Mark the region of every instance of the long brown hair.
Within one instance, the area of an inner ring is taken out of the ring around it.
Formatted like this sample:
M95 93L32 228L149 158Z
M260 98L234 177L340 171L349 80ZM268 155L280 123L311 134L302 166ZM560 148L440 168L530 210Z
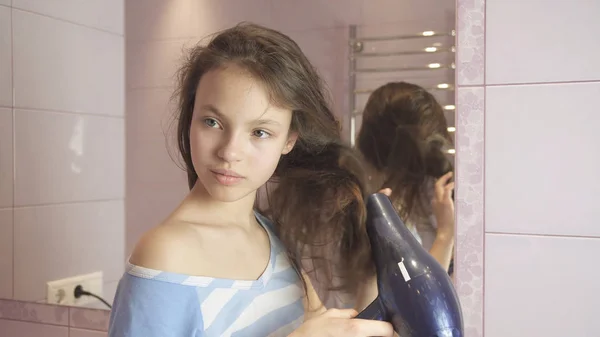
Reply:
M288 249L291 260L297 271L303 259L310 258L316 267L323 270L322 274L330 277L320 280L326 288L333 288L333 262L322 247L330 247L334 242L335 255L340 254L340 266L336 266L343 281L338 287L349 292L356 292L357 285L368 274L372 273L370 247L365 228L364 177L361 164L351 149L342 143L339 124L331 110L323 81L297 44L284 34L268 28L249 23L243 23L219 33L205 46L200 45L193 47L178 74L178 87L176 94L178 103L177 136L179 150L186 167L189 187L193 187L198 179L192 163L189 135L196 90L202 76L211 70L233 63L244 68L265 85L271 96L273 104L291 109L293 114L290 130L299 134L292 152L282 156L272 179L277 185L268 195L268 210L260 210L273 220L278 237Z
M425 188L428 178L438 178L454 168L446 153L447 149L452 146L452 141L443 109L432 94L420 86L404 82L390 82L376 89L370 96L364 109L362 126L357 137L357 147L374 171L375 190L385 187L392 189L392 199L399 209L400 215L406 220L416 217L427 216L430 209L430 201Z

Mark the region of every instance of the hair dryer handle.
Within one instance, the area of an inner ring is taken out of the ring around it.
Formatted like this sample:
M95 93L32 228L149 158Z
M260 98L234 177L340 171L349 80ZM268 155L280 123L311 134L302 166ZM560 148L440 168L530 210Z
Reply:
M365 319L384 321L387 321L387 318L385 314L385 310L381 306L379 299L378 297L362 311L354 318Z

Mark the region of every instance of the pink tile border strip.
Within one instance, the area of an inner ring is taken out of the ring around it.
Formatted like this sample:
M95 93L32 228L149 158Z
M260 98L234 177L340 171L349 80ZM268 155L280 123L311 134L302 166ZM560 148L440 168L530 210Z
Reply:
M465 320L465 336L470 337L483 337L483 286L484 246L483 226L484 218L484 115L485 89L481 87L471 87L463 88L459 87L457 91L458 102L457 107L456 139L457 159L456 171L457 191L457 200L456 204L457 222L456 281Z
M108 331L108 327L110 315L110 311L106 310L91 309L79 308L75 308L73 307L69 309L70 321L70 327L74 328L78 328L101 331Z
M457 26L457 30L456 75L456 82L458 86L475 85L483 85L485 82L485 0L456 0L457 10L457 18L456 22Z
M48 325L61 326L99 331L104 332L108 331L108 324L110 311L104 310L82 308L52 305L14 300L0 299L0 319L37 323Z
M68 307L28 302L13 300L0 299L0 318L5 319L22 321L55 325L68 326L69 324Z
M484 183L485 119L485 0L457 0L457 27L456 82L458 88L456 92L456 164L457 198L456 202L457 224L456 265L456 284L463 311L466 337L484 337L484 195L485 187Z

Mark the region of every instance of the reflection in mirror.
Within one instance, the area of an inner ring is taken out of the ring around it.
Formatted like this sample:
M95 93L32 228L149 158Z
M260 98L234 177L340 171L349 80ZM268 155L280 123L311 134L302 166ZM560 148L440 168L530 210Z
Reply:
M349 26L349 121L348 136L351 144L361 152L369 168L370 182L374 191L386 188L391 189L391 197L403 220L426 250L452 275L453 269L453 256L455 226L451 176L445 174L454 170L454 105L455 33L453 22L418 20L409 24L403 23L373 27Z
M417 84L430 91L444 108L450 134L454 132L454 1L427 0L399 1L384 0L322 1L249 1L233 0L214 2L175 0L158 4L142 1L93 1L73 9L68 1L58 1L57 6L46 6L42 2L0 1L0 203L0 298L32 302L105 309L105 305L94 297L72 298L76 284L111 303L128 256L143 233L166 217L188 192L186 178L174 162L165 146L165 133L169 136L172 107L169 100L174 88L174 71L181 61L182 47L188 47L207 35L245 20L263 24L286 33L297 42L322 75L333 96L334 112L343 121L345 140L353 143L361 127L363 107L373 90L389 81L401 81Z

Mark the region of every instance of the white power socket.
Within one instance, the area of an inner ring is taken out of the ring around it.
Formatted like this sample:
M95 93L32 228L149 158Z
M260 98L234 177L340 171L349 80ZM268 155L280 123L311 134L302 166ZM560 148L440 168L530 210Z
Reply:
M98 300L88 296L82 296L77 299L74 296L74 289L80 284L84 290L99 296L103 297L103 273L101 271L83 275L79 275L63 279L47 282L47 303L72 306L80 306Z

